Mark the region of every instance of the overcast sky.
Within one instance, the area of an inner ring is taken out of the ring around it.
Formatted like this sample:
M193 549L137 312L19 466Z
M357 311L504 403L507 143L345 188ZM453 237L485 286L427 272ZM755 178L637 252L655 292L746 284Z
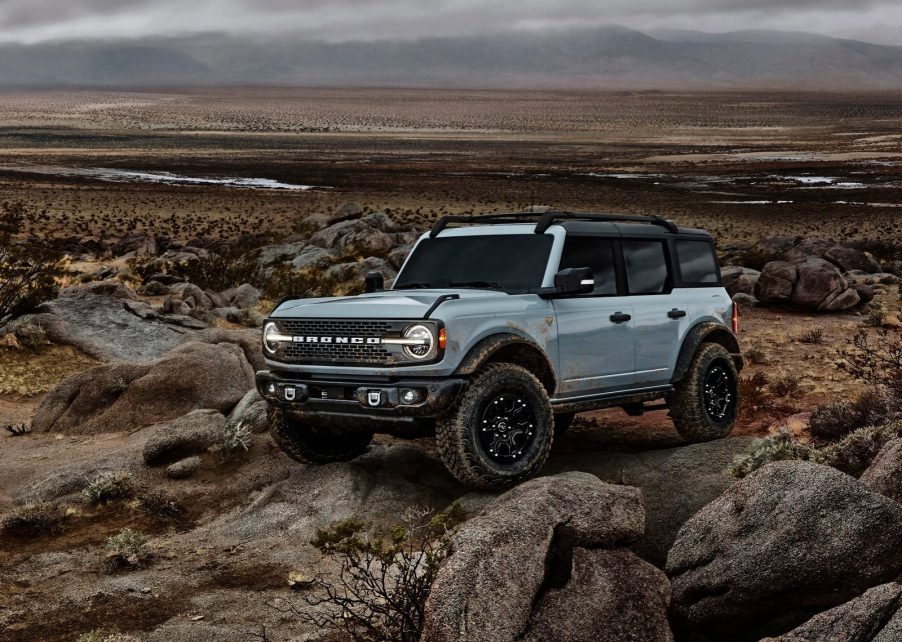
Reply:
M241 35L290 35L334 41L464 35L519 29L540 30L544 29L617 24L640 29L692 29L715 32L745 29L797 30L902 45L902 3L898 0L0 0L0 41L36 42L61 39L134 38L149 36L180 36L206 32L224 32Z

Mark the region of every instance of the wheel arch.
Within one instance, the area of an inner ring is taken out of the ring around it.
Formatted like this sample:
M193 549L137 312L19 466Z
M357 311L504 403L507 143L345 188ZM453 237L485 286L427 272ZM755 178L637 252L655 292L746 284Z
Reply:
M743 366L743 360L739 343L737 338L730 329L720 324L711 322L702 322L692 327L687 334L680 349L671 383L675 384L682 380L687 373L694 357L702 345L708 343L715 343L723 346L732 356L737 371L741 371Z
M556 386L556 378L554 370L546 354L537 344L522 336L511 333L497 333L484 338L475 344L463 359L454 374L461 375L472 375L486 365L492 363L510 363L524 367L535 375L543 385L550 396L554 393Z

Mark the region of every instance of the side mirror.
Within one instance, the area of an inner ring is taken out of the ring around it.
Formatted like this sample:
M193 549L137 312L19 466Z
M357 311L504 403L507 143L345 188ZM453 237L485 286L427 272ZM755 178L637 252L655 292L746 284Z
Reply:
M366 293L370 293L384 290L384 278L381 272L375 271L366 272L364 283L364 290Z
M554 285L560 294L580 294L593 292L594 286L594 280L591 268L586 267L584 268L568 268L561 270L555 274L554 281Z

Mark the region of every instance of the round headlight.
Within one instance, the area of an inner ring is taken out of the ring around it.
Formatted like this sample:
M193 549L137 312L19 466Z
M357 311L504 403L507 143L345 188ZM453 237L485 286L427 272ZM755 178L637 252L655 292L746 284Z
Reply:
M278 345L276 338L279 334L278 328L275 323L271 322L266 324L263 330L263 347L268 353L273 354L276 352Z
M411 342L403 346L404 352L410 357L414 359L421 360L434 356L435 348L435 339L432 330L426 326L418 324L409 327L404 332L403 337Z

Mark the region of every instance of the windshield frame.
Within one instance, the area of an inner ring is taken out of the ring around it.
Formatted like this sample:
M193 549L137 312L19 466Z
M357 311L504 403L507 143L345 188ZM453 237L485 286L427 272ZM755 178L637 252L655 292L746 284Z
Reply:
M526 290L483 287L479 288L475 286L437 286L430 284L430 289L444 290L465 289L483 289L514 294L525 294L539 289L552 287L554 279L554 273L561 254L566 233L562 227L553 224L543 235L552 237L552 242L540 286ZM535 223L521 224L515 223L465 227L444 229L436 238L443 238L473 236L511 236L515 235L534 236ZM404 275L411 258L424 240L429 239L430 235L426 233L421 236L410 252L399 270L394 284L403 284ZM416 291L420 288L406 287L397 287L393 285L392 290L403 291ZM492 280L487 278L479 280Z

